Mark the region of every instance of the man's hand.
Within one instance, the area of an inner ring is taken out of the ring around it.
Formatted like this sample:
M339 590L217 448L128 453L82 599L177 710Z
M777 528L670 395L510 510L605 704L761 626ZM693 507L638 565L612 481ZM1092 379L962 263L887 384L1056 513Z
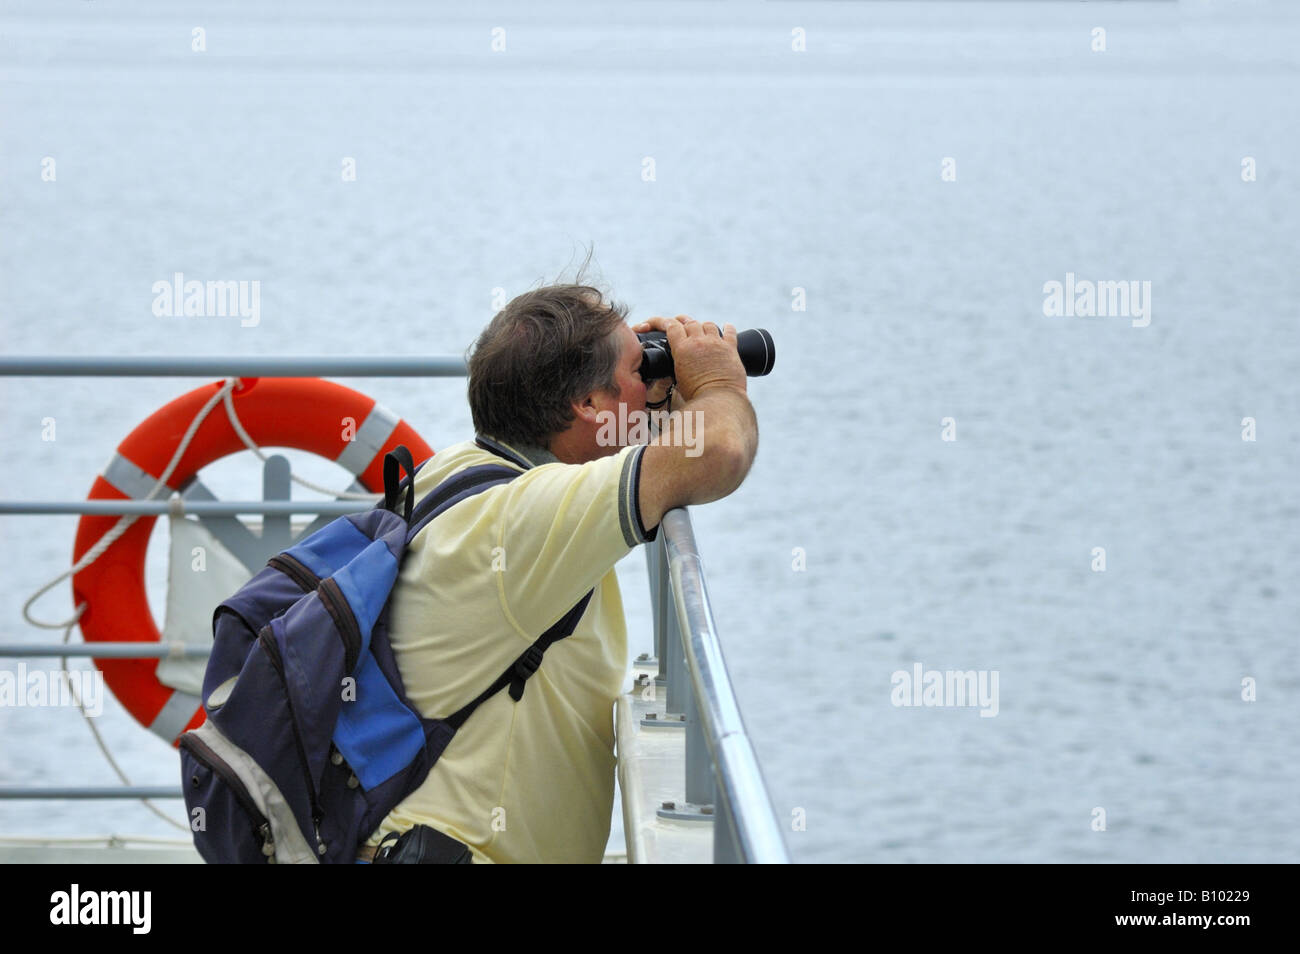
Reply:
M707 503L729 495L742 483L752 464L759 443L756 416L747 396L747 376L737 350L737 332L731 324L724 325L725 335L713 322L700 323L681 315L672 320L658 315L633 327L636 332L659 330L666 334L673 359L682 424L691 419L695 427L694 454L683 449L688 445L676 422L670 419L664 431L658 434L643 452L637 498L642 526L648 529L658 525L665 512L676 507Z
M632 327L634 332L657 330L666 333L673 360L677 389L688 402L699 391L715 386L729 387L747 393L747 376L738 355L736 329L729 323L720 328L713 322L699 323L684 314L673 319L655 316ZM667 393L657 393L654 400L660 400ZM652 401L648 392L647 401Z

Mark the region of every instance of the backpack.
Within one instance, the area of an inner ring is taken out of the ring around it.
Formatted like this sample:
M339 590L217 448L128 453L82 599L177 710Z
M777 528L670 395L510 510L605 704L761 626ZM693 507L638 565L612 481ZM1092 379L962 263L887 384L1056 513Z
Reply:
M477 465L450 476L413 507L415 469L408 448L398 445L384 460L385 501L372 510L339 518L269 560L267 566L213 611L214 642L202 687L206 723L179 738L183 793L197 850L207 863L354 863L360 846L397 804L421 784L458 729L480 704L507 686L516 703L550 644L571 634L592 596L591 591L538 639L479 696L445 719L424 719L407 699L388 636L388 602L405 551L417 534L453 505L520 475L515 469L495 464Z

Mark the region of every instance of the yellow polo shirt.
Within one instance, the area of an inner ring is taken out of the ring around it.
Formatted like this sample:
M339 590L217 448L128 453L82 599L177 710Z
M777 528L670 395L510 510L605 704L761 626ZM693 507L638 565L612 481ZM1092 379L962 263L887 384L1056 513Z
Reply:
M594 594L573 634L551 646L517 704L505 688L478 707L454 737L422 785L391 812L368 842L376 845L384 834L426 823L471 846L475 862L601 862L609 835L615 778L613 706L629 666L625 620L614 564L637 545L655 536L641 527L637 499L642 444L582 465L563 464L543 448L510 446L482 435L439 452L420 469L415 488L417 501L454 473L480 464L506 464L523 475L454 505L414 538L391 598L390 638L409 699L425 718L446 718L480 694L539 636L594 587Z

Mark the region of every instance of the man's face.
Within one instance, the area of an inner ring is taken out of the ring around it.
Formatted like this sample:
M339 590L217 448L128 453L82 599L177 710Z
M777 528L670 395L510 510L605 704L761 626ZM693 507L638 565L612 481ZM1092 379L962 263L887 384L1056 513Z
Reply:
M643 358L643 350L638 338L628 325L624 324L619 327L618 333L622 339L622 352L616 368L615 380L616 390L615 405L619 402L626 404L626 411L645 410L646 386L639 373L639 369Z
M620 449L624 431L616 426L605 428L603 434L619 436L619 442L606 443L599 438L604 421L628 421L632 412L646 412L646 385L638 372L644 355L639 340L628 324L622 324L616 332L621 341L621 353L615 369L613 390L604 390L593 392L587 414L583 422L586 436L583 443L589 447L588 459L616 453Z
M636 434L644 432L644 425L637 427L634 422L646 414L647 386L639 372L644 354L639 340L629 325L621 324L615 332L621 343L620 357L615 367L612 389L592 392L574 405L575 418L567 429L551 439L550 450L564 463L583 463L616 453ZM660 400L666 394L670 378L651 383Z

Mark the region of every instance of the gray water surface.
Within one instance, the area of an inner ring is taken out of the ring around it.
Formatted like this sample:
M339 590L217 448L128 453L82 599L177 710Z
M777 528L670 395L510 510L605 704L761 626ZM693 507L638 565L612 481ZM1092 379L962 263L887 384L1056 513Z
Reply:
M131 5L10 2L0 12L0 325L6 354L461 353L493 312L495 289L509 297L555 276L592 242L602 277L635 318L680 313L772 330L780 351L774 375L751 383L762 443L751 477L732 498L692 511L728 664L780 818L796 861L1293 861L1298 858L1300 473L1298 74L1300 15L1291 4L842 3L390 5L381 11L316 4ZM121 438L153 410L198 380L0 379L3 498L80 499ZM115 781L76 712L0 708L0 784L110 784ZM22 600L69 563L76 518L3 517L5 640L51 638L22 623ZM437 448L471 435L459 380L346 380L398 411ZM173 832L139 805L0 803L0 832ZM151 285L179 271L192 278L260 281L260 320L155 317ZM999 672L999 713L892 705L891 674L923 668ZM1151 282L1151 322L1044 315L1044 285L1067 277ZM175 755L111 702L97 724L134 782L173 784ZM208 484L229 499L256 494L256 462L243 455L214 466ZM642 555L619 566L632 629L648 617ZM161 621L165 558L156 533L150 590ZM66 583L37 608L47 620L71 612ZM307 474L342 487L342 471L321 463ZM1096 26L1106 29L1106 52L1090 49Z

